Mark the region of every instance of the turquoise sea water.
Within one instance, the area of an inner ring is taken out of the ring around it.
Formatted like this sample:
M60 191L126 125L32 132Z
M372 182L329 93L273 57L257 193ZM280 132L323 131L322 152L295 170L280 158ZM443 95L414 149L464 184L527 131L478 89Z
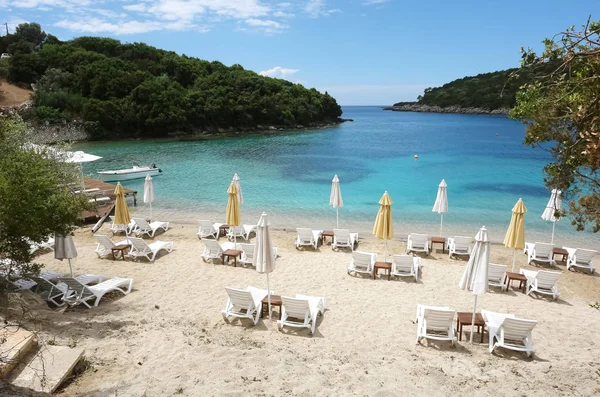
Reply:
M549 241L553 224L540 218L550 195L543 185L542 167L550 159L546 153L523 146L524 125L504 117L390 112L377 107L344 107L344 116L355 120L333 128L313 131L257 134L251 136L192 141L154 140L79 144L75 148L102 156L102 160L84 165L84 173L92 174L99 169L130 168L133 162L140 164L156 163L165 172L153 180L156 199L153 205L155 218L192 222L202 219L224 222L228 186L235 171L239 174L243 191L242 222L255 223L263 210L268 213L274 226L280 228L308 227L329 229L335 227L335 210L328 206L332 177L338 173L345 206L340 209L340 225L369 235L378 207L378 201L386 189L393 199L393 216L396 235L402 237L411 232L439 233L440 215L431 212L440 180L444 178L448 184L449 212L444 215L444 235L474 235L480 226L486 225L493 241L502 241L515 202L522 197L528 209L526 216L526 240ZM599 238L591 233L576 233L567 219L557 222L555 243L597 244ZM140 199L136 212L149 214L148 206L142 203L143 180L124 181L124 186L138 190Z

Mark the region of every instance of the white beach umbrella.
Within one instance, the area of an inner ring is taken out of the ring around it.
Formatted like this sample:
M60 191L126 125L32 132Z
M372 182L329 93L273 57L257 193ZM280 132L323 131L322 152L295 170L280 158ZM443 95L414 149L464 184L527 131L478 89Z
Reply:
M556 212L562 210L562 203L561 190L553 189L548 203L541 217L544 220L553 222L551 243L554 244L555 223L560 219L554 216Z
M488 270L490 250L487 230L484 225L475 237L475 243L468 262L459 283L459 287L464 290L470 290L474 295L474 305L471 328L470 343L472 343L478 295L485 294L488 289Z
M150 175L151 174L147 174L144 184L144 191L143 202L150 205L150 222L152 219L152 202L155 200L154 195L152 179Z
M337 173L332 180L332 187L331 189L329 205L336 209L336 228L340 229L339 228L339 207L343 207L343 203L339 181Z
M77 256L77 251L72 238L70 235L64 236L55 235L54 250L54 254L55 258L60 260L67 259L69 264L71 277L73 277L73 272L71 263L71 259L76 258Z
M443 178L440 184L439 183L438 190L436 200L433 207L432 212L436 212L441 215L440 236L442 238L443 222L443 214L448 212L447 184Z
M272 239L270 232L270 225L268 221L267 214L263 212L257 224L255 249L254 256L256 263L256 270L260 273L266 273L267 279L268 303L269 319L271 315L271 293L269 279L269 274L275 269L275 258Z
M242 191L240 183L240 179L237 173L234 173L234 175L232 179L232 183L236 185L237 191L237 196L238 202L240 205L243 204L243 198Z

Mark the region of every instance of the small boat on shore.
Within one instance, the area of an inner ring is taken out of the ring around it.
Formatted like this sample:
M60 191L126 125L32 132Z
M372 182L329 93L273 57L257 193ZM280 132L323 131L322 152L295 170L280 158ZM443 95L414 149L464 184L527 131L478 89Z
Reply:
M155 176L162 172L161 168L157 168L155 164L151 164L150 166L134 166L128 169L114 170L109 170L97 171L100 180L108 182L109 181L119 181L137 179L145 178L148 174L151 176Z

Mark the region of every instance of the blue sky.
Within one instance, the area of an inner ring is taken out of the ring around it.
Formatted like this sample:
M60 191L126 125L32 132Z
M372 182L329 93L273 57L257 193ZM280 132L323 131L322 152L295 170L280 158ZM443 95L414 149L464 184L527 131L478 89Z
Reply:
M520 46L539 48L542 39L553 35L571 25L582 25L590 14L600 19L600 2L596 0L579 0L575 2L552 0L460 0L456 1L430 0L308 0L290 1L252 0L0 0L0 15L11 27L23 21L39 22L45 30L64 40L83 35L110 36L125 42L144 42L157 47L209 60L218 60L228 65L238 63L248 69L329 91L343 105L384 105L403 100L414 100L426 87L439 85L460 77L518 66Z

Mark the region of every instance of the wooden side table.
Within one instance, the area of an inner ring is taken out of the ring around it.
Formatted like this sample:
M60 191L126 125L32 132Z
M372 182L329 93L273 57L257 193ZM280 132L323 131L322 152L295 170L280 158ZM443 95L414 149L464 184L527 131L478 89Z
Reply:
M552 249L552 260L554 260L555 255L562 255L560 263L561 262L565 263L567 256L568 258L568 251L565 249L556 247Z
M127 244L123 244L121 245L117 245L111 248L111 252L112 254L113 260L116 260L116 253L120 253L119 254L123 261L124 259L125 261L125 251L131 248L131 245Z
M459 341L463 340L462 339L463 326L466 325L471 326L472 320L472 312L457 312L457 332L459 335ZM482 317L481 313L476 313L475 320L476 321L472 324L477 327L477 331L481 336L481 343L483 343L484 335L485 323Z
M281 312L282 300L280 295L271 295L270 298L271 302L271 307L278 307L279 309L279 321L281 318ZM269 297L267 295L262 301L261 317L264 317L264 315L268 315L268 299Z
M237 265L237 257L241 255L242 250L229 249L225 251L224 251L222 255L222 261L224 265L227 265L229 261L230 261L232 257L234 261L234 267L238 266Z
M511 272L506 272L506 285L507 291L512 281L520 281L519 288L522 288L523 293L527 292L525 290L527 278L523 275L519 273Z
M442 252L445 253L446 245L446 238L442 237L431 237L431 251L435 250L434 249L434 244L441 244L442 246Z
M333 242L334 232L331 230L324 230L321 234L321 243L324 244L326 243L326 239L328 236L331 240L331 244Z
M224 224L220 226L218 232L217 239L222 235L226 235L228 230L229 230L230 226L226 224Z
M379 269L387 270L388 280L389 282L391 279L391 269L392 263L388 262L378 261L379 262L375 262L374 267L373 274L375 279L377 275Z

